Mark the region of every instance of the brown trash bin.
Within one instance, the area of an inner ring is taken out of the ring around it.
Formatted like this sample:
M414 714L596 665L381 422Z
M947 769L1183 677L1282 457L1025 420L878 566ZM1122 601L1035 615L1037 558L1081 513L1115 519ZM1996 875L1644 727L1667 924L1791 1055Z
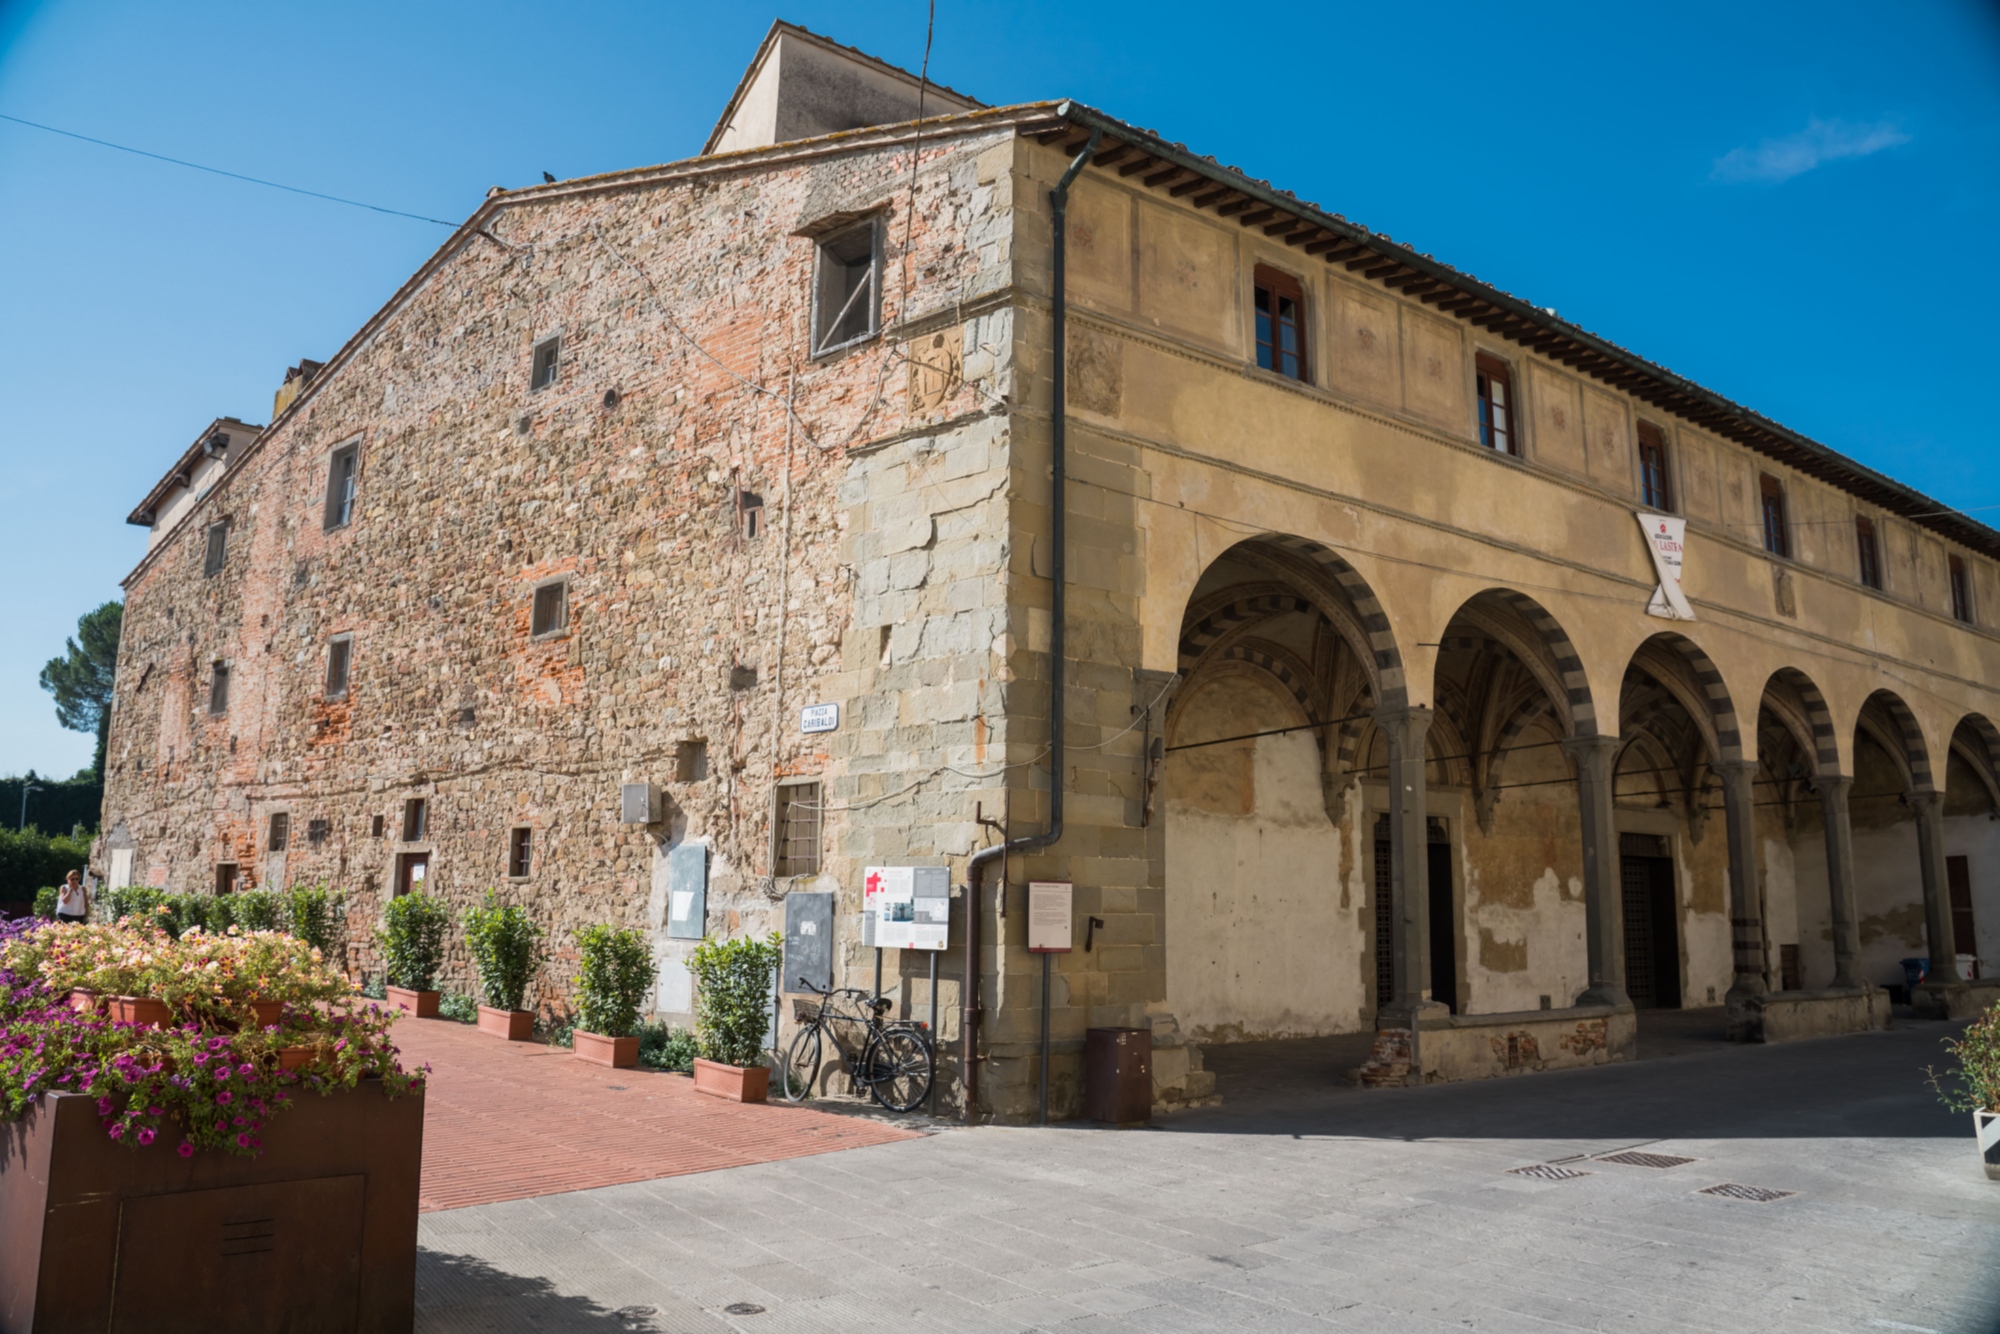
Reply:
M1153 1101L1150 1028L1090 1028L1086 1038L1084 1118L1124 1127L1143 1125L1149 1120Z

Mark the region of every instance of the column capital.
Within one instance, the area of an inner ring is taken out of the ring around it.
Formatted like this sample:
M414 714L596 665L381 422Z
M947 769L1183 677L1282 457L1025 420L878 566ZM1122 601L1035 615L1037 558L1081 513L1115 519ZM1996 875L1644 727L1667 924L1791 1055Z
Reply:
M1607 766L1615 757L1623 742L1620 736L1603 734L1574 735L1563 738L1559 744L1563 752L1578 762L1580 767L1589 764Z
M1920 816L1929 816L1941 807L1943 794L1933 789L1914 789L1905 794L1906 803Z
M1401 724L1419 724L1427 726L1435 716L1435 711L1431 706L1415 705L1379 707L1370 715L1379 727Z
M1712 770L1723 776L1754 775L1759 766L1759 761L1741 758L1711 760L1709 766Z
M1829 792L1843 794L1849 792L1855 780L1852 776L1840 774L1817 774L1812 777L1810 781L1815 791L1824 794Z

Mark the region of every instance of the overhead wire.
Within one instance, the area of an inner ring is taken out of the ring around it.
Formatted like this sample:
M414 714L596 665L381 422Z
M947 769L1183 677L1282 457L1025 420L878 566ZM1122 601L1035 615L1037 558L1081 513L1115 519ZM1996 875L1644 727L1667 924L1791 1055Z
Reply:
M127 153L243 182L375 212L453 228L460 226L459 222L441 219L294 186L165 155L64 129L1 112L0 119L53 134Z

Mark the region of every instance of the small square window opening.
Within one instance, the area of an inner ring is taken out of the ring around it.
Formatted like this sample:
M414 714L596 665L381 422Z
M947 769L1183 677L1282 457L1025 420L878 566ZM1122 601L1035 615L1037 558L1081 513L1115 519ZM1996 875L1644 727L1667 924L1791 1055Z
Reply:
M554 385L558 378L560 363L560 338L550 338L534 348L531 375L531 391L539 391Z
M1641 421L1638 428L1642 502L1646 507L1670 513L1672 508L1664 433L1657 427Z
M820 866L821 786L817 781L779 785L775 791L773 876L782 878L817 874Z
M705 740L690 740L677 743L675 782L695 782L704 781L708 775L707 749Z
M268 825L267 840L267 851L280 852L287 850L289 839L290 818L288 813L278 812L270 814Z
M1783 557L1790 557L1789 536L1784 490L1781 482L1768 474L1760 474L1761 523L1764 546L1767 552Z
M558 634L567 628L567 613L566 582L559 581L538 587L534 590L531 620L531 635L536 638Z
M1475 361L1480 443L1498 452L1513 455L1519 454L1514 422L1515 410L1511 387L1511 373L1504 363L1495 358L1481 354Z
M755 540L762 535L764 528L764 503L760 495L749 491L738 491L739 528L745 540Z
M1970 624L1974 620L1970 584L1967 568L1962 558L1956 555L1948 555L1948 576L1952 616L1961 622Z
M323 846L330 839L331 825L330 820L326 818L317 818L309 821L307 834L308 838L308 844L313 847Z
M870 219L823 240L819 247L813 323L813 355L818 355L874 335L879 325L880 285L876 219Z
M1856 540L1858 563L1858 577L1864 586L1879 591L1883 588L1879 548L1875 529L1871 519L1867 517L1856 517Z
M229 699L229 682L230 670L228 666L222 663L215 663L212 669L211 687L208 705L208 713L213 716L218 716L226 713Z
M1257 360L1259 367L1302 382L1308 380L1303 290L1297 278L1259 265L1255 270L1254 284Z
M532 869L532 831L525 827L516 827L510 831L507 874L511 878L519 879L529 877Z
M324 694L328 700L338 700L344 698L348 692L352 644L351 636L341 635L329 641Z
M222 571L226 563L228 524L226 520L211 524L208 528L204 564L204 577L213 577Z
M405 800L402 821L402 842L421 842L427 835L427 800L423 798L413 798Z
M357 442L337 449L330 455L328 480L323 519L323 528L328 531L347 525L352 519L358 484L358 458L359 446Z

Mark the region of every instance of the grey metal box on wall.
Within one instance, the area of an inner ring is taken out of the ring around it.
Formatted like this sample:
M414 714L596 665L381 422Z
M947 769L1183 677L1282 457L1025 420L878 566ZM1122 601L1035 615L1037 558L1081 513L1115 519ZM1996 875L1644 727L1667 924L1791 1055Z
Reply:
M783 962L779 989L786 993L806 990L802 982L823 989L831 986L834 907L835 894L828 892L795 892L786 896L786 908Z
M657 822L659 818L659 788L650 782L621 784L621 824L648 824Z
M667 935L671 938L700 940L705 936L705 904L708 869L708 845L703 842L685 842L673 848L668 857L669 902Z

